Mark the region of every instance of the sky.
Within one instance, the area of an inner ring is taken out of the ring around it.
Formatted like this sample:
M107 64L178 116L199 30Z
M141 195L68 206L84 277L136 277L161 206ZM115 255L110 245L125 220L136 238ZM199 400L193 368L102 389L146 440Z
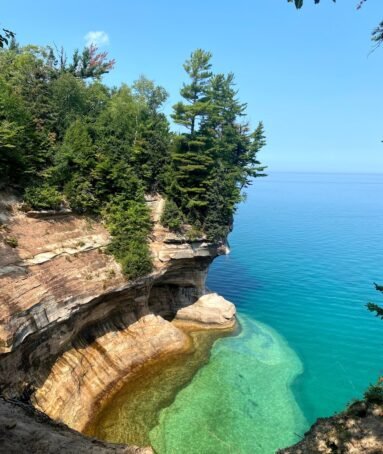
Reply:
M0 26L13 30L21 44L55 45L64 47L69 53L94 41L116 61L116 67L103 80L112 86L125 82L129 84L143 74L166 88L170 96L163 110L169 115L173 104L179 100L179 90L186 78L182 64L197 47L213 52L213 71L235 73L240 100L248 104L248 118L253 127L263 120L268 144L259 155L270 171L325 172L383 172L383 124L381 114L383 102L382 80L383 66L383 47L371 53L370 32L383 18L382 0L368 0L360 10L355 9L359 0L340 0L335 4L330 0L322 0L319 6L308 0L300 11L285 0L194 0L190 2L178 0L68 0L23 0L2 1Z

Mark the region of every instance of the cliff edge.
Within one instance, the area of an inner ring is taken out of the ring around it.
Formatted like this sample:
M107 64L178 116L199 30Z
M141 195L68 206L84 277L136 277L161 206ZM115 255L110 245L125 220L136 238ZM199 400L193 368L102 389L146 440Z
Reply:
M69 211L55 212L23 212L19 203L14 197L3 195L0 199L0 301L2 308L0 319L0 392L6 399L24 399L53 419L64 423L73 429L82 430L95 410L121 379L136 371L142 364L166 355L177 354L190 348L190 337L180 328L182 324L192 324L201 329L232 329L235 324L235 307L216 294L206 295L205 281L209 265L215 257L226 252L226 245L209 243L204 237L191 240L170 232L159 223L164 201L158 194L147 198L154 223L150 244L154 267L151 274L132 281L126 279L114 258L105 252L111 238L104 226L95 219L74 214ZM7 416L25 411L16 406L15 401L1 400L2 426L7 425ZM36 414L27 414L23 420L28 419L31 427L45 422L36 419ZM50 425L46 429L55 439L57 426ZM72 439L74 435L68 432L67 436Z

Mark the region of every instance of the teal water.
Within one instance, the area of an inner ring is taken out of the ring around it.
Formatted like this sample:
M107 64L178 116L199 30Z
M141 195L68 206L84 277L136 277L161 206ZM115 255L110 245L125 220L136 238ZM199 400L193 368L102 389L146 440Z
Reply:
M292 381L302 370L302 364L294 353L280 337L270 328L247 317L240 317L242 331L238 336L217 341L213 350L208 364L199 371L189 385L179 392L173 404L161 411L159 423L149 434L150 441L157 453L188 453L192 454L209 453L260 453L275 452L279 447L294 443L296 439L295 431L303 430L306 426L306 421L295 400L290 388Z
M236 218L234 231L230 238L232 254L217 259L210 270L208 286L236 303L243 329L239 336L219 340L215 343L209 363L198 372L188 386L180 391L171 405L161 411L159 423L150 433L151 442L157 451L163 453L207 453L225 452L268 454L295 441L317 417L330 415L342 409L349 401L362 395L364 389L383 372L383 322L373 317L364 306L370 300L379 302L380 295L373 289L372 281L383 282L383 175L274 174L264 179L259 179L248 192L247 202L240 207Z

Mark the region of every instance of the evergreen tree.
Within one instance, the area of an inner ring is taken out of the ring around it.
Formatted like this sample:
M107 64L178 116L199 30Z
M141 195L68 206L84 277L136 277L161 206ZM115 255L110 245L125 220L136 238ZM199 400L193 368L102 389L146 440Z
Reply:
M142 76L138 80L134 82L132 88L135 101L138 105L136 121L138 126L136 130L132 146L132 164L138 176L142 181L147 192L155 192L164 188L164 174L167 162L170 160L170 151L169 147L170 139L169 123L165 115L160 110L163 104L169 96L164 87L156 86L153 81Z
M177 136L174 141L174 148L172 154L172 165L168 173L168 194L192 224L199 224L212 239L224 238L230 228L236 204L241 201L241 190L252 182L254 177L263 175L263 169L257 158L257 153L265 144L262 122L255 131L251 132L247 123L241 120L245 115L246 105L238 100L234 82L234 74L214 74L210 71L211 67L210 60L211 54L197 49L184 66L191 80L190 84L182 86L181 93L185 101L177 103L174 107L173 119L178 123L188 128L189 132Z
M171 193L177 204L182 207L192 222L198 220L201 216L201 209L208 204L205 198L208 176L213 166L214 162L206 151L206 138L199 128L200 124L208 114L210 106L207 90L212 75L210 62L211 54L201 49L197 49L184 64L184 68L190 79L190 84L184 84L180 92L185 101L178 102L173 108L174 112L172 117L175 122L187 128L190 132L178 136L174 142L172 157L174 167L170 180L173 180L171 184Z
M207 114L209 103L206 94L206 87L210 80L212 74L210 70L211 66L210 60L212 56L210 52L207 52L201 49L198 49L191 54L189 61L188 59L183 66L185 70L190 78L190 83L183 86L180 93L186 102L179 102L173 107L174 111L172 117L175 122L189 129L191 135L194 135L198 120Z
M144 195L150 192L162 192L167 199L162 221L168 228L183 231L186 224L193 224L187 235L191 238L200 237L204 230L210 238L218 241L224 238L231 227L235 206L241 199L241 192L261 170L256 154L264 144L262 124L253 133L243 120L246 106L238 101L233 75L213 74L211 70L211 54L200 49L194 51L184 65L189 80L181 89L182 101L174 106L173 120L186 129L183 134L170 133L168 121L161 109L168 96L165 89L142 77L130 87L126 85L110 89L99 79L112 65L103 54L97 54L95 47L74 55L72 62L68 64L63 50L57 54L53 49L34 46L21 47L14 41L5 49L0 49L0 188L11 187L23 192L26 203L36 209L61 209L65 204L78 213L90 213L102 217L113 237L110 249L129 278L134 278L151 270L151 258L148 244L151 222Z

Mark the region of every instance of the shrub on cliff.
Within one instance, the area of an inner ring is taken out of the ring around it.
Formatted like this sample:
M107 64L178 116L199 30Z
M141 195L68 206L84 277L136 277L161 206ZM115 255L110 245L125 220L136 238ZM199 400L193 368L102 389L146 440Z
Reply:
M383 403L383 383L379 381L378 383L374 385L370 385L364 394L365 399L369 402L378 404L382 405Z
M184 218L181 211L173 200L166 199L164 209L160 221L162 225L168 228L173 231L179 231L181 227L184 222Z
M153 267L151 258L149 248L146 242L138 241L131 241L127 244L128 248L120 261L123 273L130 279L134 279L147 274L151 272Z
M57 189L51 186L45 185L41 186L35 187L30 187L26 189L24 197L25 202L33 208L40 210L47 210L51 209L55 210L59 209L63 201L63 197Z
M95 195L95 190L92 185L90 181L83 177L79 175L75 175L64 187L64 192L67 200L72 210L78 213L96 213L99 211L101 202Z
M127 200L123 195L119 195L107 204L103 212L104 217L109 230L112 236L112 240L107 250L113 254L120 263L124 273L128 278L133 279L148 273L152 270L152 264L148 242L148 238L152 228L149 209L144 201L137 201Z

